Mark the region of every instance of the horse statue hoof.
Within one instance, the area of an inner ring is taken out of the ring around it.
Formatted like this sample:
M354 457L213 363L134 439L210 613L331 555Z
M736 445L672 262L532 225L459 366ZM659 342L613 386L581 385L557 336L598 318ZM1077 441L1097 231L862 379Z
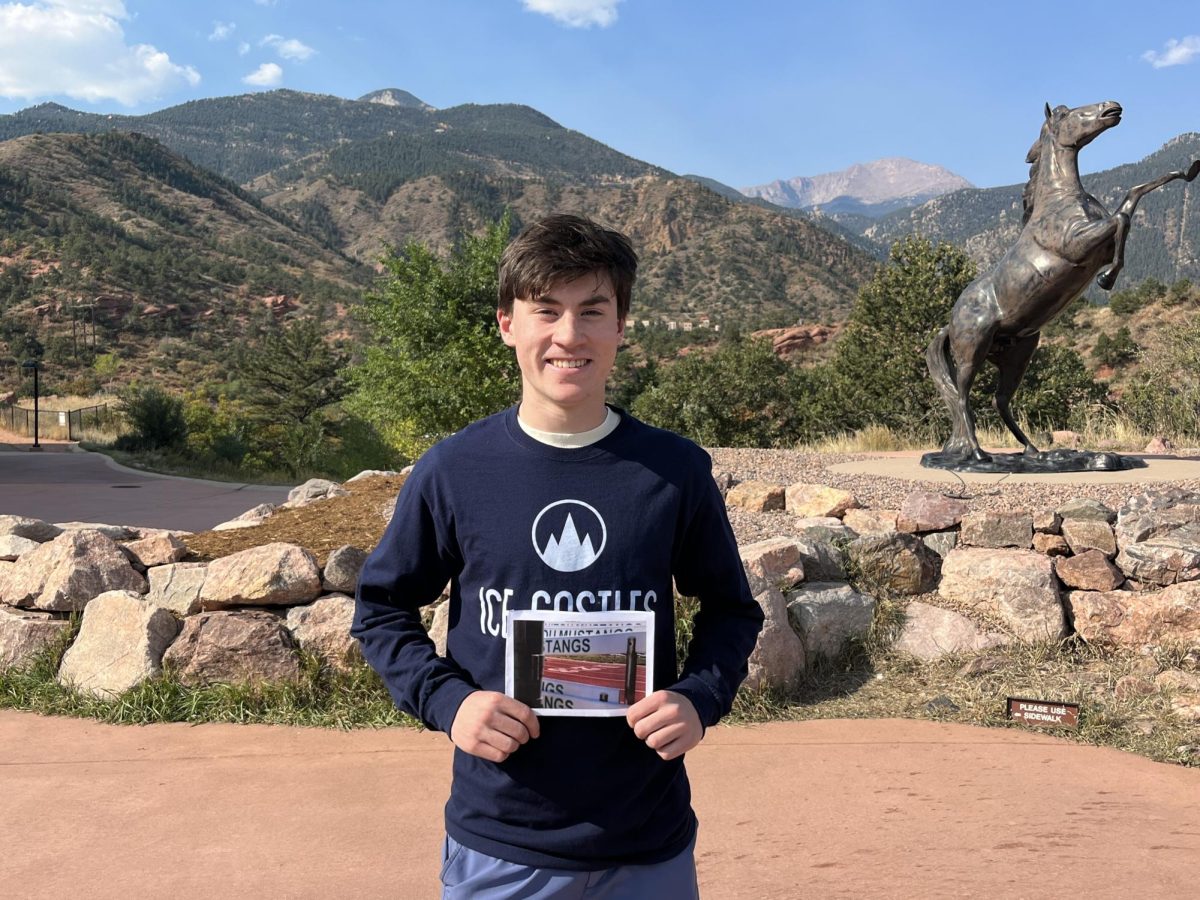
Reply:
M1110 271L1106 270L1098 274L1096 281L1099 287L1107 291L1112 289L1115 283L1115 278Z
M1185 180L1189 182L1193 181L1200 173L1200 160L1195 160L1189 168L1185 176Z

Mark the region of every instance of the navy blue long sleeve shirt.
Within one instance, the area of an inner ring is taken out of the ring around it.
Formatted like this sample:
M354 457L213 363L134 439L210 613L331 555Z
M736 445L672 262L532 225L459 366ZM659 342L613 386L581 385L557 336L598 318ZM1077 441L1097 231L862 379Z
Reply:
M648 610L655 614L655 690L667 688L688 697L706 727L728 713L762 623L762 612L751 595L706 452L677 435L645 425L627 414L613 433L587 448L565 449L542 444L520 430L515 407L469 426L422 456L401 491L394 516L360 575L353 633L400 708L447 735L463 698L476 689L504 691L505 613L512 610L535 609L581 612ZM541 733L499 765L456 750L452 793L446 808L446 831L464 846L519 864L584 870L665 861L685 849L695 831L683 759L663 761L633 734L624 718L541 718ZM683 672L676 672L673 586L701 602ZM419 609L435 599L451 583L447 655L439 658L420 621ZM571 530L584 547L566 555L554 550Z

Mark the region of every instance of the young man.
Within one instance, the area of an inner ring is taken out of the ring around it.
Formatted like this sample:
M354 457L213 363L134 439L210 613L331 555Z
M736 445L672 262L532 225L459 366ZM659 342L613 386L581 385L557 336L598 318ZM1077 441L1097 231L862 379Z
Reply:
M697 895L693 854L696 826L682 758L729 709L762 623L762 612L750 594L707 453L681 437L646 425L604 404L606 382L623 335L638 260L626 238L579 217L560 215L541 220L521 233L502 255L498 317L501 338L515 350L523 385L519 406L474 423L422 455L400 494L393 520L361 573L353 633L399 706L455 743L452 792L447 808L442 897L688 897ZM529 608L584 613L640 610L654 613L656 662L654 691L616 718L540 717L504 691L506 613ZM673 587L701 601L683 672L676 675ZM421 624L419 608L435 600L448 581L451 585L447 655L440 659ZM563 554L558 542L570 531L577 552Z

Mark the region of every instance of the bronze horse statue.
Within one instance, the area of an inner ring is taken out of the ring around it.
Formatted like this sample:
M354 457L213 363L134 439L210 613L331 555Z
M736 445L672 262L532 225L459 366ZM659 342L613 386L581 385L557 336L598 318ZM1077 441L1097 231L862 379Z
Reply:
M1123 266L1126 240L1132 215L1143 195L1175 179L1193 180L1200 172L1200 160L1194 161L1186 172L1176 171L1132 188L1112 215L1083 188L1078 171L1078 152L1100 133L1119 124L1123 108L1114 101L1073 108L1046 106L1042 132L1025 160L1032 164L1024 196L1023 228L1015 242L993 268L968 285L953 306L950 323L933 338L925 355L931 375L951 414L952 432L933 466L954 468L989 463L992 458L980 448L969 398L971 387L986 359L1000 371L993 404L1003 421L1024 447L1023 457L1043 457L1014 421L1009 405L1039 342L1041 328L1082 293L1094 275L1100 288L1110 290Z

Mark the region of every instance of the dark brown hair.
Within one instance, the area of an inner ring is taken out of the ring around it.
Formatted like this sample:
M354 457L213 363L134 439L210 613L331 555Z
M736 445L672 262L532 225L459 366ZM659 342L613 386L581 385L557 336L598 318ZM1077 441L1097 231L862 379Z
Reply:
M547 217L525 228L505 249L499 264L499 309L510 316L516 299L536 299L543 296L555 286L594 273L608 275L616 295L618 316L624 318L628 313L638 260L629 240L621 233L604 228L585 218L564 213Z

